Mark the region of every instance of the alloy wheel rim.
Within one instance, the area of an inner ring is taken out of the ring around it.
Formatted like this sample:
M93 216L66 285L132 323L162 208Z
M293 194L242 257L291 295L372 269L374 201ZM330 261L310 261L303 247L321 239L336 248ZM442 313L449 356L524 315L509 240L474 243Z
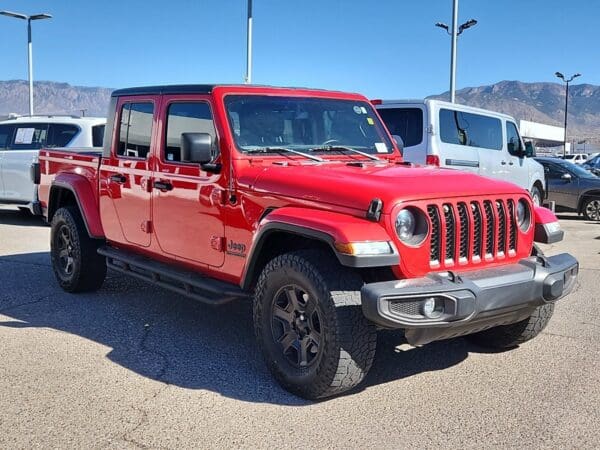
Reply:
M60 269L63 274L68 276L72 274L74 266L73 247L73 242L71 234L67 226L64 225L58 230L57 237L58 261Z
M593 220L600 220L600 200L594 200L590 202L589 202L586 207L586 213L589 218Z
M287 285L280 289L275 295L271 311L271 326L273 339L287 362L298 368L304 368L314 365L318 359L322 350L321 339L321 321L319 313L316 307L316 301L303 289L296 285Z

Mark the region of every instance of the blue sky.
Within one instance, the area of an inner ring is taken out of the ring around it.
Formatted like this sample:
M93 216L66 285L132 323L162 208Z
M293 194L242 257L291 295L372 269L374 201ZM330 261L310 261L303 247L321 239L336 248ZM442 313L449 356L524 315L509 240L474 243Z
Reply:
M45 12L52 14L53 19L33 23L34 79L58 81L87 86L121 87L150 84L243 82L245 68L246 0L106 0L102 2L83 0L0 0L0 9L31 14ZM314 87L361 92L371 97L390 98L422 97L447 91L450 39L443 30L433 27L436 21L451 23L452 0L294 0L254 0L254 50L253 83ZM460 0L459 23L475 17L479 23L459 37L457 88L487 84L502 80L555 81L554 72L558 70L566 74L582 72L581 83L600 84L599 34L600 0L506 0L502 1ZM1 49L0 80L27 79L25 22L0 16L0 37Z

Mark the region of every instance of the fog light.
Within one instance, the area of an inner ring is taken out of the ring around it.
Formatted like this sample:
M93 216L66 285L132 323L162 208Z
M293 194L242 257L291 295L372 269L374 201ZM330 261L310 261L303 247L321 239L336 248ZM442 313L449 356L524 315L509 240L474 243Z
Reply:
M444 307L443 300L435 297L431 297L424 300L422 306L422 312L425 317L432 319L438 318L444 313Z

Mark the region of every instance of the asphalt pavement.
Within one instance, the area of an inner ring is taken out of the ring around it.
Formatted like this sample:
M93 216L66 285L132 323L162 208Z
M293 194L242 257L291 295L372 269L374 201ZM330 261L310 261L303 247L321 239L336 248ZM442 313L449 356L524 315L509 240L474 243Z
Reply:
M375 363L365 383L353 394L315 403L299 399L280 388L268 373L253 338L250 306L239 303L215 308L199 304L125 276L110 273L102 289L96 293L73 295L62 292L55 282L49 259L49 229L39 219L28 217L11 208L0 206L0 448L212 448L216 447L271 448L488 448L511 447L544 448L599 448L600 437L600 226L567 214L560 217L567 239L544 250L550 254L567 251L578 257L581 267L579 283L574 293L559 302L550 325L536 339L508 352L490 352L459 338L412 349L398 333L380 332Z

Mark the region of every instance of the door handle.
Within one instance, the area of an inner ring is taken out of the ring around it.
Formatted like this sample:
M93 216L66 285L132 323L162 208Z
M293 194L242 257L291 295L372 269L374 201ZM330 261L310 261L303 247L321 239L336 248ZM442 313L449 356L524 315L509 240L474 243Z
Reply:
M503 165L506 165L507 164L506 161L501 161L502 166Z
M154 188L163 191L169 191L173 189L173 185L171 183L162 181L155 181L153 184Z
M511 165L513 165L515 164L511 161L510 160L509 165L513 166Z
M110 176L110 181L120 184L126 183L127 179L124 175L120 174L117 174Z

